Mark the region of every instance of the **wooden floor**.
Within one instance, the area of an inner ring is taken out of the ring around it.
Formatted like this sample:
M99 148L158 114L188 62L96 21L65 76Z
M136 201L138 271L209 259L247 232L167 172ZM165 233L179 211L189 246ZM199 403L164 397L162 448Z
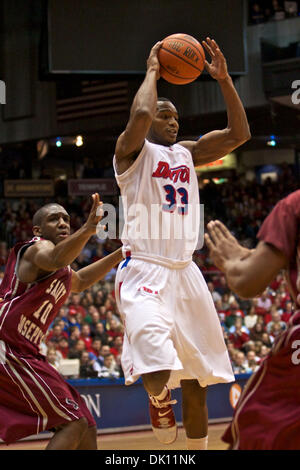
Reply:
M173 444L166 446L158 442L151 431L144 431L104 435L98 435L98 449L101 450L186 450L185 443L185 431L180 427L177 439ZM228 447L221 439L222 434L228 425L225 423L223 424L213 424L209 425L209 431L208 450L224 450ZM0 444L0 450L43 450L47 444L47 440L34 441L24 441L6 446L4 443Z

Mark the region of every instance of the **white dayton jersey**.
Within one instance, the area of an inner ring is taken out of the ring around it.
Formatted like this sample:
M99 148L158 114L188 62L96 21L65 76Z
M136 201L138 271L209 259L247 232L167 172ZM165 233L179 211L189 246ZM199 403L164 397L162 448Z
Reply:
M190 151L177 143L169 147L155 144L145 140L144 146L137 158L127 171L118 176L114 160L115 176L121 192L124 214L124 229L121 237L124 248L134 254L146 254L151 257L159 257L182 261L190 260L199 240L200 220L200 207L198 183Z

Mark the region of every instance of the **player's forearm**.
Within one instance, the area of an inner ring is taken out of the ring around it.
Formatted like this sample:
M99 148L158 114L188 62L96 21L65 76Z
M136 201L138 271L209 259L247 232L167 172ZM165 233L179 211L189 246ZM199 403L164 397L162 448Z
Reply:
M227 127L228 127L231 138L241 142L244 142L250 139L251 135L247 118L244 107L236 90L233 84L231 77L228 74L227 78L218 81L224 98L227 110L228 123Z
M91 231L91 229L86 227L84 224L80 229L56 245L50 255L51 259L51 264L57 269L67 266L73 262L80 254L88 241L95 231Z
M76 272L79 279L78 291L82 291L88 288L97 282L104 278L104 276L110 272L115 266L121 262L123 258L122 253L122 247L114 252L82 269Z
M131 107L131 116L138 114L143 114L149 117L151 123L155 114L157 105L157 71L153 68L148 68L147 72L144 80L136 94Z
M242 298L247 299L255 297L261 293L267 286L270 280L256 271L250 256L249 258L239 259L236 258L228 260L224 263L224 271L228 285L232 291Z

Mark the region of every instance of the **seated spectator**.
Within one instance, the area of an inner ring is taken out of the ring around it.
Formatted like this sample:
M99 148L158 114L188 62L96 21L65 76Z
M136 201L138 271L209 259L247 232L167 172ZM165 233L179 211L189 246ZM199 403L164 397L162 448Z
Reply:
M228 339L226 340L226 344L229 356L231 362L232 364L235 356L235 354L239 351L234 347L234 343Z
M227 315L225 321L226 326L230 329L231 326L233 326L237 318L242 318L244 317L244 313L243 312L239 307L239 306L238 302L234 301L230 303L230 308L227 312Z
M257 313L256 315L255 307L256 306L252 305L249 311L245 317L244 318L244 324L248 330L251 330L255 325L257 321L258 317Z
M212 282L207 282L207 285L210 292L212 296L214 302L218 301L216 300L221 300L222 298L220 294L215 290L214 285Z
M268 347L271 348L274 340L267 332L264 332L262 336L262 343Z
M235 325L235 329L234 333L229 334L229 341L230 341L234 344L234 348L240 350L242 349L245 344L249 341L249 335L246 333L242 331L242 326L241 322L239 322Z
M102 343L100 338L96 337L94 337L92 343L91 349L89 352L90 359L91 359L95 360L100 359L103 364L103 358L101 354Z
M268 289L266 289L261 295L261 296L257 298L257 308L260 309L261 309L261 311L260 315L266 315L270 310L272 306L272 302L268 294Z
M229 295L228 293L224 293L226 294L222 295L222 308L224 311L228 311L230 307L229 302Z
M248 368L251 369L252 372L256 372L259 367L260 358L257 356L256 355L254 351L250 350L249 350L246 355L246 357L248 364Z
M71 293L70 295L69 308L69 312L71 309L72 313L72 314L81 313L81 314L83 318L84 319L87 313L80 303L81 301L81 295L78 293Z
M272 312L272 320L267 324L266 329L267 333L271 334L271 333L273 330L274 323L275 324L279 325L280 330L283 331L287 328L287 327L286 323L281 320L281 318L280 314L276 311ZM277 328L276 331L279 331Z
M261 347L259 355L260 359L260 364L264 359L270 352L270 348L269 348L265 345L263 344Z
M104 357L104 361L102 366L99 366L97 362L94 363L94 368L98 373L98 377L101 378L119 378L120 376L120 371L114 359L113 354L109 354Z
M57 324L54 324L53 328L49 332L46 339L46 345L50 340L58 344L58 343L61 338L65 338L68 339L68 337L67 333L63 331L61 325Z
M234 325L229 328L229 333L234 333L238 327L242 332L245 332L248 336L249 334L249 330L243 325L243 321L241 317L236 317L234 324Z
M251 330L249 336L251 340L256 341L261 341L262 343L262 336L264 332L264 326L262 323L258 322L257 322Z
M274 323L271 328L270 331L270 335L269 335L272 340L273 343L279 335L280 336L282 333L286 328L281 328L283 327L279 324L281 323Z
M234 374L240 374L249 373L250 370L249 369L247 361L245 355L242 351L239 351L235 354L233 363L232 365Z
M281 316L281 320L285 322L285 323L289 323L288 322L293 313L293 303L289 300L288 300L285 305L284 311L283 312Z
M75 326L71 326L69 330L70 335L68 340L69 344L69 348L73 348L75 345L77 341L80 337L80 329L78 326L74 325Z
M59 342L58 340L57 351L59 351L64 359L67 359L69 356L69 343L67 339L63 337L64 338L60 338Z
M85 342L85 346L87 351L91 351L93 339L91 335L91 329L89 324L83 324L81 328L80 338Z
M116 360L120 355L121 357L123 346L123 337L121 336L116 336L113 341L112 345L110 349L111 352L114 356Z
M94 338L98 338L101 340L102 344L107 343L107 334L105 331L105 329L103 323L99 321L95 326L94 331Z
M90 359L90 357L88 351L82 351L81 355L80 356L80 369L79 374L80 378L88 378L97 377L98 375L97 371L94 370L93 366L94 360Z
M85 343L83 340L79 338L76 342L72 349L70 347L68 358L71 359L80 359L82 351L85 351L86 349Z
M55 369L58 369L60 361L60 357L55 348L48 348L46 358L48 363L52 365Z
M106 325L107 327L106 331L107 337L107 341L109 344L113 342L114 339L118 336L122 336L123 334L123 328L121 324L117 322L113 317Z

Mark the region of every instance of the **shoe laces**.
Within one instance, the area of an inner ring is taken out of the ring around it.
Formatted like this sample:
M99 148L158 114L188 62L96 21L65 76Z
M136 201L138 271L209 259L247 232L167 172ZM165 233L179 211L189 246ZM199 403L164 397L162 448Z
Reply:
M177 403L177 401L176 399L170 400L159 400L153 396L149 395L150 400L154 407L159 408L165 408L169 406Z

